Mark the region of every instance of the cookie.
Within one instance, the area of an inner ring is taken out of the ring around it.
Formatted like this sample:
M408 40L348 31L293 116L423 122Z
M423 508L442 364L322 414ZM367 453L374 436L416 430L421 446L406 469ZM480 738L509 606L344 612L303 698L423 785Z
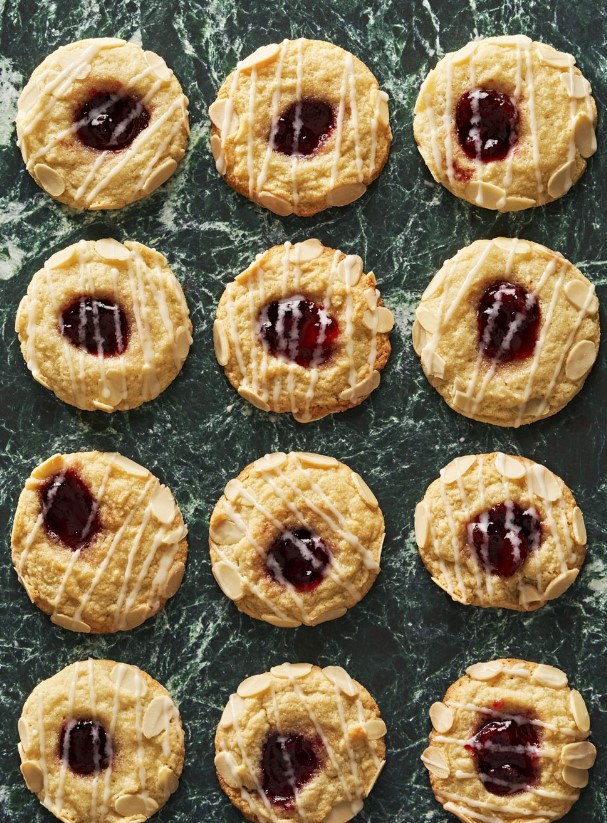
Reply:
M109 412L134 408L158 396L178 375L187 356L192 340L189 312L182 289L163 255L132 240L123 244L110 238L94 241L81 241L54 254L34 276L19 306L15 324L24 358L35 379L62 400L81 409Z
M285 453L277 452L265 456L252 463L228 483L212 514L210 524L210 550L213 575L222 590L244 613L277 626L316 625L342 616L368 592L378 574L385 529L383 517L377 499L359 475L332 457L300 452Z
M133 823L147 819L163 806L177 788L184 761L184 735L178 709L166 689L146 673L135 666L108 660L89 659L68 666L36 687L26 701L18 724L21 771L28 787L48 810L65 823Z
M346 823L360 812L384 765L386 750L384 740L386 726L372 696L340 666L329 666L322 669L308 663L284 664L272 667L270 672L252 676L242 682L230 697L219 723L215 739L215 765L220 785L236 808L249 820L259 823L276 823L287 820L293 823Z
M56 50L35 69L19 98L16 122L18 142L27 169L37 184L55 199L77 209L116 209L147 196L171 176L185 153L189 132L187 100L176 77L160 56L133 43L115 38L94 38L71 43Z
M422 84L415 108L414 133L419 150L434 178L456 196L481 207L507 212L543 205L564 196L585 171L587 158L596 152L595 130L597 115L590 85L575 65L575 57L521 35L476 39L456 52L448 53L428 75Z
M186 528L182 516L170 490L145 468L117 453L82 452L68 455L55 454L34 469L20 496L12 530L12 559L19 578L30 598L57 625L75 632L107 633L134 628L156 613L179 588L184 574L187 553Z
M579 791L588 783L588 770L595 763L596 749L587 739L590 729L589 717L582 695L568 686L567 675L556 667L513 659L505 659L475 664L466 669L466 674L449 687L443 701L432 704L430 716L433 727L429 746L422 755L437 801L464 823L492 820L496 823L547 823L563 817L579 797Z
M457 602L486 607L500 607L523 611L534 610L564 593L576 579L585 557L586 531L583 516L570 491L561 479L543 466L523 457L493 453L459 456L441 470L439 478L430 485L415 511L415 535L421 557L433 580Z
M597 355L600 335L597 298L594 287L577 268L559 254L531 241L498 237L474 242L445 263L423 293L413 327L413 345L428 379L451 408L469 418L494 425L518 427L550 416L561 410L581 389Z
M367 187L380 173L388 157L391 140L387 94L380 90L378 81L364 64L348 52L328 42L301 38L263 46L241 61L224 82L208 112L212 123L211 148L218 171L237 192L278 215L309 216L333 206L344 206L363 196Z
M259 409L278 413L291 412L298 422L304 423L359 405L380 383L380 371L386 364L391 350L388 335L394 324L393 314L382 304L373 272L364 275L362 258L325 247L318 240L310 239L303 242L273 247L260 256L227 287L219 302L214 329L215 353L229 380L242 396Z

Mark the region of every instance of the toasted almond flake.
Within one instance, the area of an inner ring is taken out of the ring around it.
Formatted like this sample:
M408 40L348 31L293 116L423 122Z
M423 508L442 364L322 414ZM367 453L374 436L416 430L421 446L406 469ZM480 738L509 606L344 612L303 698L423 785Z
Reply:
M317 616L313 619L306 621L306 625L315 626L343 617L347 611L347 607L340 607L326 611Z
M379 371L374 370L369 376L358 383L353 387L347 389L341 392L340 399L347 401L354 400L366 396L376 389L379 385L381 378Z
M298 263L311 261L318 258L323 252L323 245L318 239L310 238L308 240L295 244L290 248L289 255L290 260Z
M217 772L226 784L233 788L238 788L242 785L238 772L238 767L235 758L230 752L222 751L217 754L214 759L214 764Z
M526 474L526 468L524 463L516 457L501 453L497 453L495 460L495 464L498 471L505 477L512 480L517 480L523 478Z
M456 390L453 396L452 401L453 406L458 410L464 413L470 413L472 408L472 400L465 392L460 390Z
M450 774L450 770L443 752L438 747L430 746L426 748L421 757L422 761L428 770L430 772L437 777L443 779L447 779Z
M567 282L564 288L564 292L569 301L579 310L583 310L594 313L598 307L598 301L589 301L589 296L590 292L594 292L594 286L585 280L574 279ZM588 305L589 302L594 305Z
M24 718L20 717L18 723L18 731L19 737L24 749L26 750L29 748L30 738L30 734L28 725Z
M126 44L126 41L124 39L109 37L101 37L99 38L92 38L90 42L98 49L112 49Z
M575 171L576 163L574 159L563 164L553 173L548 182L548 192L550 196L556 199L567 193L573 184L574 181L573 176Z
M23 90L18 100L17 107L20 114L32 109L38 101L41 92L36 83L29 82Z
M173 770L163 764L158 771L158 782L161 789L162 790L169 794L175 793L179 785L179 780Z
M528 254L533 250L529 242L515 238L498 237L491 241L493 245L499 248L499 249L508 253L514 252L516 254Z
M163 596L167 598L173 597L178 590L183 580L185 572L185 566L183 562L179 561L172 566L166 579L163 586Z
M224 494L227 499L231 502L235 502L238 498L242 489L242 485L238 479L234 478L228 482L224 490Z
M412 326L412 339L414 350L419 356L429 340L428 335L419 322L415 320Z
M172 70L167 65L163 58L154 52L150 51L144 51L145 59L148 65L160 80L166 81L170 80L173 74Z
M112 453L110 454L112 464L115 468L131 476L139 477L143 478L149 476L149 471L138 463L118 453Z
M377 304L379 296L379 293L377 289L373 287L369 287L363 291L370 310L373 311L377 308Z
M587 541L587 534L583 514L579 507L576 506L573 511L572 518L572 532L575 542L581 545L585 545Z
M21 764L20 769L29 790L37 794L42 790L44 779L42 770L36 761L26 761Z
M452 65L460 65L470 60L477 48L477 44L475 41L471 41L451 55L451 61Z
M529 603L538 602L544 600L543 595L539 593L536 587L530 584L524 583L519 584L519 602L521 605L526 607Z
M111 413L115 410L114 406L108 404L101 401L94 399L93 404L97 410L107 413Z
M574 788L581 789L588 785L589 774L587 769L580 769L567 765L562 769L562 778L566 784Z
M83 621L74 619L75 618L59 613L51 615L51 621L55 624L67 630L74 632L90 633L91 627Z
M142 728L143 733L147 739L151 739L167 729L169 725L170 721L176 710L173 702L170 697L163 695L159 695L150 702L144 714Z
M266 412L271 410L269 404L250 389L244 386L241 386L237 389L240 395L254 406L259 409Z
M506 199L504 204L501 209L502 212L508 212L519 211L536 206L536 201L530 198L510 195Z
M329 192L326 197L326 202L329 207L342 207L348 205L361 197L366 191L366 185L362 183L354 183L352 184L346 184L338 187Z
M419 306L416 310L415 315L417 320L428 333L433 334L438 330L439 324L439 315L423 306Z
M239 542L244 535L243 528L238 524L229 518L225 518L218 523L216 519L211 523L210 534L212 541L218 545L233 545Z
M280 44L272 43L261 47L251 54L242 60L238 62L237 67L240 72L246 72L253 68L259 69L273 62L278 56L280 49Z
M254 675L246 679L240 683L237 689L237 693L240 697L245 698L255 697L264 693L269 689L272 683L272 676L268 673L261 673L263 674Z
M284 466L287 461L287 454L283 452L275 452L267 454L255 461L252 467L254 471L262 473L267 472L273 472Z
M453 460L442 469L440 471L441 478L445 484L451 484L456 482L468 472L477 462L477 455L464 455Z
M427 346L421 351L421 363L426 373L439 379L443 379L445 374L446 362L442 356L438 355L431 347Z
M419 548L425 548L429 533L429 521L425 501L423 500L416 505L414 519L414 526L416 542Z
M141 625L151 615L152 611L151 607L147 604L140 604L127 612L123 617L122 628L131 629Z
M574 123L574 140L577 148L583 158L587 158L593 155L597 149L597 144L594 123L585 112L580 112L577 116Z
M294 618L284 617L280 615L265 613L267 614L262 614L260 619L272 625L283 628L295 628L302 625L301 621Z
M39 183L51 196L56 197L60 196L65 190L65 180L59 173L47 165L42 163L38 163L34 167L33 171Z
M125 395L125 390L123 384L123 377L121 373L116 370L108 370L103 377L99 378L98 383L98 394L102 397L104 402L113 407L117 407Z
M562 69L566 69L575 64L575 58L570 54L559 51L545 44L538 43L536 48L537 54L542 64L547 65L553 68Z
M362 258L357 255L346 255L340 262L337 267L336 275L339 280L350 286L356 285L359 281L362 275L364 266Z
M346 671L342 667L336 666L328 666L323 668L323 672L327 678L345 694L348 696L353 697L357 695L359 691L358 685L352 679Z
M387 733L387 728L385 722L380 718L374 718L365 722L365 731L369 740L375 740L383 738Z
M212 564L212 572L219 586L225 595L235 602L244 596L244 581L237 568L223 561L219 561L218 563Z
M137 794L125 794L117 797L114 802L114 808L117 813L124 817L134 817L142 814L146 818L150 816L158 809L158 804L151 797L147 797Z
M430 708L429 714L433 728L438 732L442 734L447 733L452 728L454 721L454 714L450 707L441 702L434 702Z
M466 198L475 204L482 207L490 209L498 209L504 206L506 202L506 191L500 187L493 184L482 181L475 181L468 184L465 190Z
M239 721L244 714L245 708L245 702L237 693L231 694L231 696L223 711L219 724L220 728L229 728L233 726L235 721Z
M226 366L229 360L230 352L228 338L223 323L219 320L215 320L213 327L213 338L215 355L219 365Z
M50 389L50 385L48 381L44 378L40 372L36 370L32 372L32 375L35 380L43 386L48 389Z
M160 484L152 494L149 501L151 512L158 521L165 525L171 524L176 514L176 505L172 494L169 488Z
M573 583L579 574L579 569L571 569L566 572L561 574L551 581L546 588L543 596L545 600L552 600L557 598L563 594Z
M498 676L503 670L503 664L499 661L489 661L471 665L466 670L466 674L473 679L483 682L491 680Z
M222 132L224 139L232 135L237 131L239 123L239 118L233 108L233 105L230 103L231 110L229 122L226 122L226 114L229 102L228 98L222 98L214 101L209 108L208 113L213 124Z
M595 361L597 353L597 348L595 344L588 340L581 340L570 351L566 361L565 372L568 379L576 381L585 376L592 367Z
M136 667L132 665L119 663L113 667L110 673L110 678L120 689L130 693L141 698L145 696L148 690L146 680L141 671Z
M343 801L334 806L322 823L347 823L352 819L363 809L363 800L355 799L351 801Z
M180 326L176 329L174 342L176 354L180 361L184 361L188 355L192 340L191 332L184 326Z
M531 39L525 35L502 35L502 36L491 37L491 42L498 46L505 47L520 47L524 48L532 45Z
M422 302L432 297L438 296L442 292L447 276L448 272L445 264L442 269L437 272L431 280L422 294Z
M65 464L63 455L57 453L47 459L33 470L31 473L31 477L37 479L45 479L54 475L63 469Z
M224 175L227 167L225 161L222 157L222 141L218 134L213 134L210 139L210 145L212 154L216 164L217 171L221 174Z
M549 688L557 689L561 689L567 686L568 681L567 676L561 669L540 663L534 670L531 676L531 680Z
M387 127L389 124L389 97L387 93L382 90L378 90L377 95L380 101L379 106L378 121L382 126Z
M313 667L312 664L306 663L299 663L295 664L289 663L285 663L280 665L272 667L270 670L271 674L282 679L295 679L306 676L311 672Z
M561 76L561 80L568 94L571 99L585 99L591 92L591 86L587 79L578 73L565 72Z
M359 493L366 504L374 510L380 507L377 499L369 487L358 473L353 473L352 479Z
M308 452L297 452L293 455L299 463L308 468L327 469L331 469L339 465L339 461L332 457Z
M574 720L579 730L585 734L589 732L590 728L590 719L585 702L580 692L576 690L572 690L569 696L569 706Z
M122 243L112 238L105 238L95 241L95 250L98 255L104 259L112 262L129 260L130 254L130 250Z
M561 757L562 763L566 766L570 766L576 769L588 769L593 767L596 759L597 749L590 741L582 741L580 742L566 744L561 751Z
M561 498L563 493L563 483L550 471L537 463L531 469L529 473L529 484L532 491L541 497L551 502L555 502Z
M172 158L167 158L158 166L154 169L146 181L141 187L146 194L149 194L169 179L173 174L177 167L177 161Z
M51 256L45 264L51 269L61 268L69 265L76 257L78 250L78 244L73 244L63 249L62 249Z
M366 311L363 316L363 323L367 328L374 329L381 334L389 333L394 328L394 317L391 311L383 306L379 306L374 312Z
M287 216L293 213L293 208L290 202L283 198L266 191L262 191L257 194L257 202L263 207L280 216Z
M179 543L187 536L188 532L187 526L182 522L179 526L163 535L161 541L165 545L173 545Z

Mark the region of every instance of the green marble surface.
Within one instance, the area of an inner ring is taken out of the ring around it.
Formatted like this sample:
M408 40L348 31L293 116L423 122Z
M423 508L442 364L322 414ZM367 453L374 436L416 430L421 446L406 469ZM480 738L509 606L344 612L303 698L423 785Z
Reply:
M559 665L587 698L600 757L588 787L566 821L607 822L607 698L605 694L606 541L605 536L605 351L580 395L558 416L518 431L493 428L456 416L427 384L410 343L411 315L423 288L444 259L473 239L512 234L551 245L578 264L607 304L606 129L599 128L599 149L582 181L565 198L546 208L504 216L467 206L433 183L414 145L411 128L412 110L420 80L445 51L456 49L475 36L522 32L574 53L592 85L601 117L607 106L607 49L604 13L596 0L503 0L361 0L305 1L186 0L5 0L0 3L0 325L0 499L3 534L0 570L0 823L42 823L54 819L26 789L18 769L16 722L24 699L36 683L72 661L91 655L139 664L170 689L179 704L187 732L187 760L180 789L155 820L178 823L240 820L215 783L212 738L226 696L244 677L286 660L343 665L376 696L389 727L387 767L358 819L374 823L444 823L453 819L436 804L419 758L429 731L427 708L472 661L511 655ZM9 529L19 492L32 467L52 452L96 449L118 450L147 466L172 487L190 527L190 557L184 585L165 611L134 632L93 638L61 631L30 603L10 566ZM299 36L328 39L352 51L369 65L391 97L394 150L380 179L357 204L308 219L279 219L233 193L216 174L208 147L207 107L236 60L268 42ZM214 308L225 284L267 246L309 236L362 257L378 277L384 300L396 313L392 357L378 392L360 408L305 427L252 409L235 395L215 361L210 340ZM335 455L363 474L378 496L388 522L382 573L369 595L343 619L319 627L281 630L242 616L217 588L209 571L207 519L225 483L253 458L276 449L304 449ZM30 279L50 253L76 240L109 235L148 243L165 253L183 284L194 322L194 345L181 377L158 400L129 414L84 413L61 403L33 380L24 365L13 328L15 311ZM77 213L57 204L38 189L23 168L12 125L18 94L34 67L53 49L75 39L105 34L130 38L162 54L178 75L191 102L192 135L187 157L174 178L151 198L115 213ZM412 534L412 508L440 467L457 454L498 449L545 462L569 483L587 517L590 550L581 578L565 596L529 616L454 605L431 581L418 557Z

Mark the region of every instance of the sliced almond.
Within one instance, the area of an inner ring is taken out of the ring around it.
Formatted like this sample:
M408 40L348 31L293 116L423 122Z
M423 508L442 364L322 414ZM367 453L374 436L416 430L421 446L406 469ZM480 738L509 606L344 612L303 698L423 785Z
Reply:
M145 478L150 474L148 470L134 461L118 453L112 453L111 455L112 465L117 469L131 476Z
M91 633L91 627L85 622L63 614L57 613L52 615L51 616L51 620L54 624L73 632Z
M272 676L268 673L263 673L258 675L254 675L241 682L237 689L237 694L243 698L251 698L263 694L269 689L272 684Z
M357 473L353 473L352 479L359 493L366 504L371 508L375 510L379 508L379 504L377 499L369 487L361 477Z
M441 468L440 473L443 483L450 484L457 482L461 478L477 463L477 455L464 455L453 460L442 469Z
M241 385L238 389L240 395L254 406L259 409L266 412L270 411L270 405L249 388Z
M343 617L347 611L347 607L341 607L333 609L321 613L313 619L306 621L306 625L315 626Z
M51 269L61 268L70 264L75 258L78 252L78 244L73 244L57 252L50 257L46 263L46 265Z
M147 604L141 604L126 612L123 617L123 622L122 627L129 630L137 627L143 624L147 618L151 615L152 611L151 607Z
M329 207L342 207L348 205L361 197L365 193L367 188L364 183L354 183L342 185L329 192L326 197L326 202Z
M377 119L380 124L386 128L389 124L389 97L387 93L382 90L377 90L377 96L379 99L379 109Z
M490 661L488 662L483 662L471 665L466 670L466 674L473 679L484 682L485 681L489 681L497 677L503 670L503 665L501 661Z
M588 340L581 340L570 351L566 361L565 372L568 379L576 381L585 376L592 367L595 361L597 354L597 346L592 342Z
M242 489L242 485L238 479L234 478L228 482L224 489L224 494L227 499L231 502L235 502L239 497Z
M216 164L217 171L221 174L225 174L227 166L224 158L223 157L223 150L221 138L216 134L212 134L210 140L211 151Z
M477 48L477 41L471 41L461 48L454 52L450 56L452 65L460 65L469 61Z
M21 764L20 769L28 788L32 792L37 794L42 790L44 781L43 771L35 761L26 761Z
M311 672L313 667L312 664L306 663L299 663L295 664L285 663L280 665L272 667L270 670L271 674L282 679L295 679L306 676Z
M225 707L220 720L219 725L222 728L229 728L233 726L235 722L238 722L243 715L245 710L245 702L237 693L233 693L230 697Z
M562 777L566 784L574 788L581 789L588 785L589 773L587 769L579 769L568 765L563 768Z
M495 464L498 471L505 477L512 480L517 480L523 478L526 474L526 468L524 463L519 459L513 456L497 453L495 460Z
M591 88L590 84L585 77L578 73L570 72L561 74L561 80L568 94L571 99L585 99L591 92Z
M227 335L223 323L219 320L215 320L213 327L213 338L215 355L219 365L226 366L229 360L230 350Z
M564 286L564 292L569 301L578 309L591 313L595 313L598 307L598 301L592 299L595 292L594 286L586 280L572 279Z
M597 751L595 746L589 741L575 742L577 743L566 744L561 751L561 759L564 765L572 767L576 769L588 769L593 767L596 759Z
M244 582L237 568L223 561L221 561L212 565L212 572L217 582L224 594L232 600L236 601L242 598L244 594Z
M30 733L28 725L24 718L21 717L18 722L18 732L20 740L25 750L29 749L30 737Z
M417 320L428 333L433 334L438 330L440 322L439 317L436 313L423 306L419 306L416 310L415 315Z
M272 625L283 628L295 628L301 626L302 624L301 620L280 615L266 613L261 615L260 619Z
M584 112L580 112L576 117L573 129L575 145L583 158L587 158L593 155L597 149L597 143L594 124L588 115Z
M185 566L183 562L176 562L171 568L163 586L162 593L165 598L170 598L174 596L178 590L183 580L185 572Z
M544 592L544 600L552 600L557 598L563 594L573 583L579 574L579 569L571 569L566 572L559 575L549 583Z
M573 184L574 181L573 176L575 172L576 162L574 159L561 165L551 176L548 182L548 192L551 197L556 199L567 193Z
M419 322L415 320L412 326L412 341L415 352L419 355L427 344L428 340L428 335Z
M278 471L277 470L284 466L287 461L287 454L283 452L275 452L267 454L255 461L252 468L257 472L261 473Z
M506 205L506 191L500 187L493 184L482 181L475 181L468 184L465 190L466 198L475 204L482 207L490 209L499 209Z
M430 708L429 714L433 728L438 732L442 734L447 733L452 728L454 721L454 715L452 709L443 703L441 702L434 702Z
M56 197L60 196L65 190L66 185L64 178L56 171L47 165L42 163L38 163L34 167L33 171L39 183L51 196Z
M343 801L334 806L322 823L347 823L355 817L363 808L363 802L359 799L355 799L351 801Z
M172 545L180 543L188 534L187 526L182 522L179 526L163 535L161 541L165 545Z
M574 540L581 545L585 545L587 541L587 534L583 515L580 509L576 506L573 511L572 518L572 532Z
M171 492L166 486L160 484L150 497L149 504L153 516L162 524L167 525L172 523L176 514L176 506L175 501Z
M20 114L31 110L39 100L41 91L36 83L30 82L26 86L21 93L17 103L17 109Z
M537 204L535 200L530 198L519 196L511 196L507 196L504 204L501 209L502 212L510 212L524 210L536 206Z
M387 333L391 331L394 325L394 317L391 311L384 307L378 307L375 311L368 310L363 313L363 325L370 330L380 333Z
M31 477L37 479L46 479L62 471L64 467L65 463L63 455L57 453L47 459L33 470L31 473Z
M137 794L125 794L117 797L114 802L114 808L117 813L124 817L133 817L142 815L146 818L152 815L158 808L158 804L151 797L147 797Z
M348 696L353 697L357 695L359 691L359 687L342 667L336 666L328 666L323 668L323 672L327 678L345 694Z
M177 161L172 158L167 158L158 166L154 169L141 188L147 194L151 193L170 178L177 168Z
M287 216L293 213L293 208L291 203L285 199L270 192L262 191L257 194L257 202L263 207L280 216Z
M226 784L233 788L240 788L241 784L241 780L238 773L238 766L234 757L230 752L222 751L217 754L214 759L214 764L218 773Z
M444 377L446 365L444 358L437 354L429 345L423 348L421 355L421 362L425 372L430 375L442 380Z
M148 690L146 680L141 671L136 666L120 663L113 667L110 673L110 678L118 688L141 698L145 696Z
M95 409L101 411L105 413L111 413L115 411L114 406L108 404L96 399L92 401Z
M377 308L379 293L377 289L373 287L369 287L363 291L370 310L373 311Z
M566 673L559 669L545 664L539 664L534 670L531 676L531 681L550 688L557 689L561 689L567 686L568 682Z
M418 547L422 549L426 547L430 529L429 528L429 521L425 501L423 500L416 505L414 519L414 523L415 537Z
M242 526L229 518L217 522L216 520L211 523L210 536L213 542L218 545L233 545L239 542L243 537L245 533Z
M473 403L471 398L464 391L456 390L451 401L454 408L459 411L465 414L469 414L471 412Z
M222 98L214 101L209 108L208 113L212 122L217 128L221 130L224 139L232 135L237 131L239 123L239 118L234 109L232 101L227 98Z
M369 740L375 740L383 738L387 733L387 728L385 722L380 718L373 718L365 723L365 731Z
M154 698L148 706L144 714L142 728L143 733L147 739L151 739L167 729L173 716L176 711L175 705L171 699L165 695L161 695Z
M180 326L176 329L174 342L176 354L180 361L184 361L188 355L192 340L191 332L184 326Z
M544 600L543 595L539 593L536 587L530 584L524 583L519 584L519 603L525 607L530 603L538 602Z
M95 241L95 250L98 255L104 259L112 262L121 261L125 261L129 259L131 252L124 244L112 238L105 238Z
M332 469L339 465L339 461L332 457L308 452L297 452L293 454L299 462L304 466L308 468L325 469Z
M158 783L161 789L166 793L171 794L175 792L179 785L179 780L176 774L168 767L162 764L158 771Z
M531 490L542 498L552 502L559 500L562 496L563 491L562 482L551 472L541 465L535 464L531 469L528 475Z
M590 728L590 719L585 702L580 692L576 690L572 690L569 696L569 706L574 720L579 730L585 734L589 732Z
M270 64L277 59L280 49L280 44L272 43L261 47L241 61L238 62L237 69L241 72L246 72L254 68L258 69Z
M323 253L323 244L317 239L311 238L307 240L293 245L289 252L289 258L291 261L299 263L304 262L308 262L318 258Z
M575 64L575 58L570 54L559 51L545 44L538 43L536 50L541 63L557 69L566 69Z
M381 378L379 371L374 370L369 376L358 383L353 387L347 389L341 392L340 399L347 401L355 400L366 396L376 389L379 385Z
M450 769L443 753L438 747L430 746L426 748L421 757L422 761L428 770L430 772L437 777L443 779L447 779L450 774Z
M337 267L336 275L339 280L350 286L356 285L359 281L362 275L364 266L362 258L357 255L346 255L340 262Z
M151 51L144 51L145 59L148 65L156 76L163 81L168 81L172 77L173 73L161 56Z

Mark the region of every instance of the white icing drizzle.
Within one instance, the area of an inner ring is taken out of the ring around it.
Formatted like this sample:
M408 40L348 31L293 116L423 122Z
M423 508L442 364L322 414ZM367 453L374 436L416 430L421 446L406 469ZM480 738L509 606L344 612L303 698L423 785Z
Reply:
M280 102L282 94L282 76L283 66L287 48L289 41L286 38L282 41L273 83L273 89L271 113L271 124L270 135L263 162L257 180L257 190L261 190L267 178L269 165L272 154L280 116Z
M533 71L532 52L532 41L525 41L524 45L527 89L527 96L529 111L529 117L532 147L532 152L538 197L540 200L544 189L540 165L539 142L536 114L535 101L535 88Z
M256 100L257 84L257 72L255 66L251 72L251 77L248 108L247 115L247 159L248 185L249 197L253 196L255 189L254 145L254 120Z
M346 51L345 63L347 70L347 79L350 92L350 114L352 126L354 132L355 154L355 161L357 172L358 181L362 182L364 177L363 168L363 162L361 157L358 114L356 94L354 65L352 55Z
M302 88L303 78L303 50L304 38L298 38L296 48L296 115L294 123L294 127L293 146L299 146L299 140L303 122L301 116L301 102L303 98ZM291 158L292 196L292 202L295 209L297 209L300 197L299 195L298 178L299 156L296 151Z
M72 719L74 714L75 699L77 682L79 677L80 663L75 663L71 674L66 715L67 723L63 747L61 754L58 783L55 796L54 807L59 814L62 811L64 799L64 787L66 774L68 766L68 756L71 727L74 723Z

